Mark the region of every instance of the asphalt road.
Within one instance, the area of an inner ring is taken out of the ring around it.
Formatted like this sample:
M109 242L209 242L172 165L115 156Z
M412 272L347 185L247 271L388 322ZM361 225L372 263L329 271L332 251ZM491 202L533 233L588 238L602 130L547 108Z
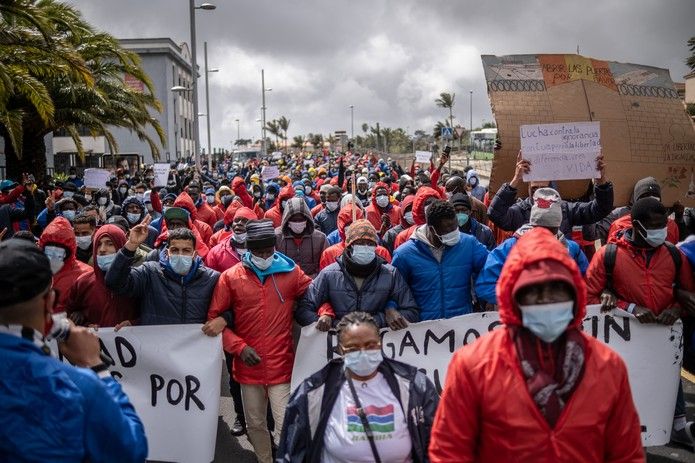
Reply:
M256 461L251 445L246 436L236 437L231 436L230 430L235 418L232 402L228 389L228 375L225 368L223 368L222 387L222 396L220 406L215 454L215 463L252 463ZM651 447L647 449L647 461L651 463L672 462L680 462L695 463L695 453L682 447L673 445L658 447ZM695 420L695 382L695 377L686 374L684 381L684 389L686 398L688 421Z

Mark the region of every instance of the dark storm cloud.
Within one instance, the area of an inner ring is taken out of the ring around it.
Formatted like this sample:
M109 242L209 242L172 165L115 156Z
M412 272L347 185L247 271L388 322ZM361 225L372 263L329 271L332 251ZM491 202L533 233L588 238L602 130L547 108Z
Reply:
M440 91L455 91L457 122L468 126L469 90L473 91L473 125L491 118L479 54L552 53L574 53L578 45L582 54L596 58L667 67L676 82L688 71L683 62L688 52L685 41L695 33L691 25L695 12L695 1L619 0L557 2L547 0L470 2L437 0L351 1L315 0L297 1L245 0L216 0L216 11L197 13L199 62L202 66L202 42L208 40L211 66L222 70L210 78L213 146L225 146L236 137L235 117L241 119L242 138L259 137L260 131L260 68L266 69L266 85L274 90L268 94L268 120L283 115L291 119L290 135L349 129L349 105L355 105L355 129L358 134L362 122L430 130L435 121L443 119L446 113L432 102ZM184 0L80 0L72 2L98 27L120 37L171 37L177 42L189 40L188 3Z

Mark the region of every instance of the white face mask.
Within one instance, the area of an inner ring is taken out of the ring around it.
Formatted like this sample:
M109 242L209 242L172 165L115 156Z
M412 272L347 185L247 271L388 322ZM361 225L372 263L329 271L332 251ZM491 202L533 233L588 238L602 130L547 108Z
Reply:
M411 211L404 213L404 218L407 223L411 225L415 224L414 223L414 220L412 211Z
M98 200L98 204L102 206L106 205L108 201L108 198L102 197L101 196Z
M300 222L296 222L290 221L289 223L289 227L293 233L298 235L299 234L303 233L306 228L307 224L306 221Z
M273 263L274 259L274 254L268 258L264 259L255 255L251 252L250 260L252 264L260 270L264 271L271 267Z
M383 208L388 206L389 202L389 197L384 195L381 195L376 197L376 202L379 207Z
M661 245L665 242L668 232L668 226L661 229L647 229L638 221L635 222L639 223L641 228L646 231L646 235L642 230L638 230L641 237L652 247L657 247Z
M74 192L68 191L64 191L63 196L66 198L72 198L74 196Z
M107 272L111 265L115 259L116 255L116 253L112 253L114 254L102 255L98 255L97 258L97 265L103 272Z
M233 234L235 241L241 243L245 242L247 237L247 233L235 233Z
M368 245L353 245L352 250L351 257L354 262L359 265L366 265L374 261L376 254L375 255L376 246Z
M136 193L135 195L136 199L137 199L142 202L144 201L144 194L142 193Z
M90 246L92 243L92 236L79 236L77 237L76 238L76 242L78 247L83 250L87 250Z
M442 235L437 235L440 241L446 246L452 247L459 243L460 239L460 232L457 227L457 229L449 233Z
M339 202L335 201L337 202L330 201L332 202L326 202L325 205L326 209L330 212L331 212L335 211L338 207L339 206Z
M574 305L574 301L569 301L550 304L526 305L520 305L519 308L522 314L522 325L528 329L535 335L546 343L550 343L554 341L564 332L574 316L573 311Z
M207 203L210 204L214 204L215 202L215 196L213 195L208 195L206 196L207 200Z
M44 247L44 253L49 260L50 267L53 275L57 274L62 268L67 254L65 249L55 246L51 246L49 245Z
M137 213L127 213L127 219L130 224L133 225L137 224L140 220L141 214Z

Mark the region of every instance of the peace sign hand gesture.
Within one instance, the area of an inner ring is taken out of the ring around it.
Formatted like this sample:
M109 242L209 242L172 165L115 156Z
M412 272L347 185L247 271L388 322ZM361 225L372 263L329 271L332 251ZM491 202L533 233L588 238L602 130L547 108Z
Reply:
M142 221L141 223L131 228L125 247L131 252L135 252L139 246L145 242L148 236L149 231L148 227L152 220L151 216L148 214Z

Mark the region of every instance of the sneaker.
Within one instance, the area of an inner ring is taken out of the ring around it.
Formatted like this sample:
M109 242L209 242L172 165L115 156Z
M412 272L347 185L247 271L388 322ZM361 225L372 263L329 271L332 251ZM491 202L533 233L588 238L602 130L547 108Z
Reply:
M232 436L241 436L245 434L246 434L246 427L245 422L240 419L238 416L230 429Z
M695 430L695 422L687 422L685 428L678 431L672 428L671 437L671 441L688 447L692 450L695 446L695 438L693 433Z

